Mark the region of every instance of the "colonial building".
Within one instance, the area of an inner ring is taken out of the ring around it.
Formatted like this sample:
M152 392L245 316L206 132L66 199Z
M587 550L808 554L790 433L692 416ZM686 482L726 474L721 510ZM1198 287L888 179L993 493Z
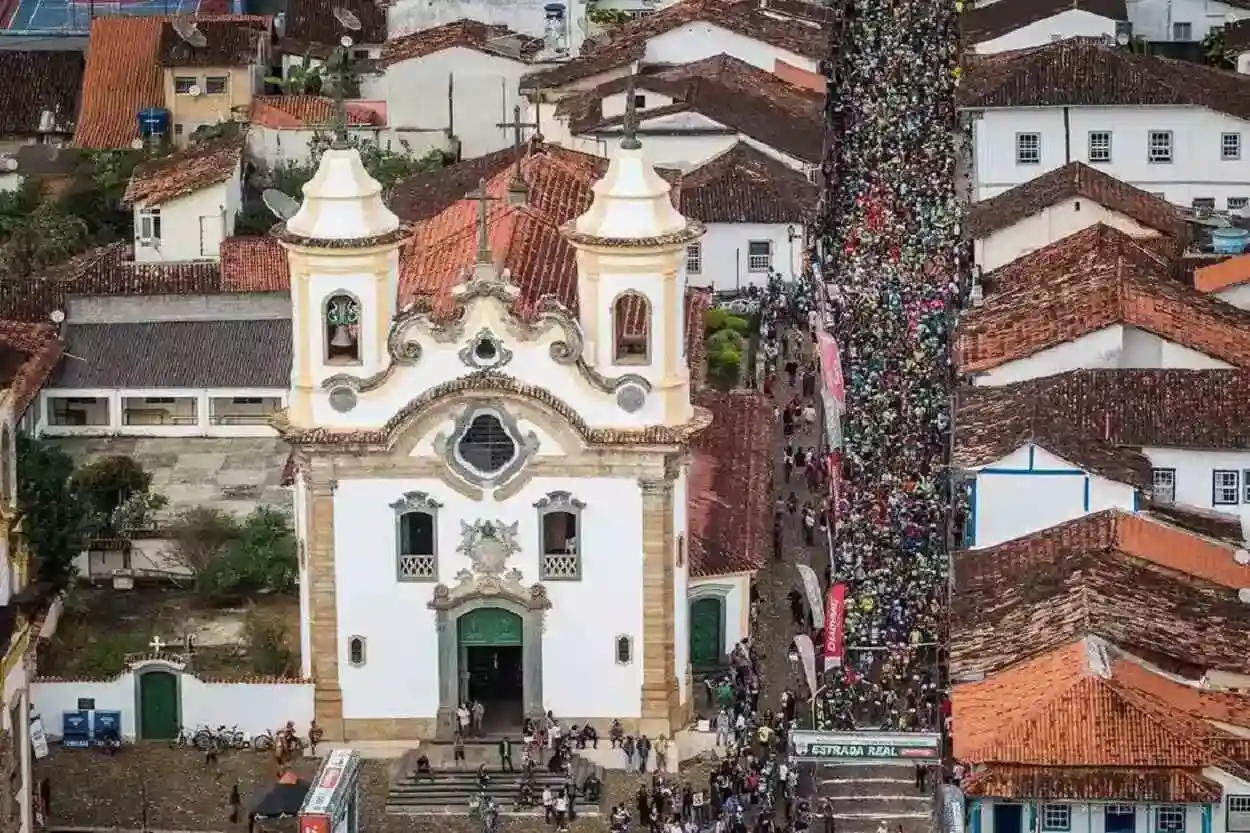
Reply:
M740 496L715 488L751 541L727 553L725 531L699 523L700 557L690 550L691 442L713 422L713 412L695 402L691 327L700 332L701 307L687 302L685 254L704 229L677 211L668 185L643 158L637 139L630 135L586 198L601 166L582 154L529 156L466 197L425 194L441 205L413 231L401 266L399 249L408 232L386 207L354 150L330 150L307 187L301 208L277 232L292 266L293 357L288 408L276 424L296 452L296 526L303 545L301 575L304 667L316 684L317 719L331 737L357 740L448 735L458 703L485 701L488 721L501 728L548 709L571 721L605 725L618 717L633 731L671 734L692 715L689 590L691 575L743 575L758 567L768 508L757 487ZM741 409L753 418L738 422L743 461L716 461L766 483L768 410L723 396L712 407ZM731 629L722 621L714 640L722 649ZM742 590L732 582L711 592L730 595Z
M977 3L966 9L961 19L963 42L979 54L992 54L1040 46L1067 38L1085 36L1092 37L1115 36L1117 23L1129 19L1124 0L1045 0L1027 5L1008 2Z
M973 122L975 147L975 199L986 199L1077 160L1179 205L1220 209L1244 208L1250 198L1250 155L1243 154L1242 143L1250 122L1250 107L1243 106L1250 83L1246 76L1197 64L1138 53L1089 38L1073 38L1000 57L972 60L959 88L960 107Z

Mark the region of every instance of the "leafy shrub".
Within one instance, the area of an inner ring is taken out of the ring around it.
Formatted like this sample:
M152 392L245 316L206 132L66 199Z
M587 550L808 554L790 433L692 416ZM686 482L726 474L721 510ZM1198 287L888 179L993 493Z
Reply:
M249 606L244 625L244 639L249 659L254 673L267 676L298 676L299 664L295 655L289 646L287 628L277 615L261 613L254 604Z

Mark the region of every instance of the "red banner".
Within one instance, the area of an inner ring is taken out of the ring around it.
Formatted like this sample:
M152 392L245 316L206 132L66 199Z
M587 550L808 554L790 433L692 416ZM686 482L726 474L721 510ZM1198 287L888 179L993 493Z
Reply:
M847 592L847 585L838 583L831 586L828 592L825 625L824 655L826 668L842 666L845 644L845 608Z
M845 408L845 391L839 349L835 340L825 332L821 331L817 334L819 360L821 375L822 388L832 396L840 410Z

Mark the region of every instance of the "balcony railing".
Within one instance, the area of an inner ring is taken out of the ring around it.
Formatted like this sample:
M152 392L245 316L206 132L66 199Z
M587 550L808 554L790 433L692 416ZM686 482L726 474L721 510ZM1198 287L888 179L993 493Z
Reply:
M198 424L198 418L195 413L187 414L173 413L160 408L129 408L123 410L123 425L128 426L194 426Z

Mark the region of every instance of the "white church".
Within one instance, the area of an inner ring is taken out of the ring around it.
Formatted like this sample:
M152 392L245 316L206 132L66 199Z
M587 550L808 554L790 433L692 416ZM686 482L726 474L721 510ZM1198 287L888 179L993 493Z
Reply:
M710 412L693 404L686 350L686 250L704 231L675 210L668 183L645 161L637 139L628 136L597 185L589 209L557 229L575 253L576 309L551 299L523 305L511 271L492 254L493 237L529 221L523 207L492 223L505 204L482 190L459 205L476 216L449 294L400 309L401 245L413 245L353 149L327 151L298 211L274 231L290 256L294 343L289 407L276 424L295 451L304 674L315 682L315 716L329 739L368 740L448 737L458 703L482 701L488 727L513 726L549 710L567 724L621 719L627 731L672 734L691 717L689 561L682 552L688 526L689 443L712 422ZM416 268L434 268L436 244ZM741 598L732 616L746 619L746 600Z

